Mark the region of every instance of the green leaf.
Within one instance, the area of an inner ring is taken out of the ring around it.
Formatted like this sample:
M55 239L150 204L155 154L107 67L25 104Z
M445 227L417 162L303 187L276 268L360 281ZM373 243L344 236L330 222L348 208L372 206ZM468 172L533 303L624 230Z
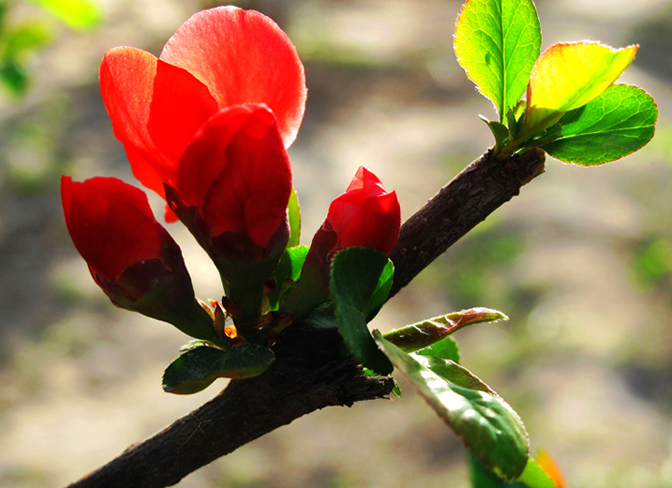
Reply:
M326 302L313 309L294 323L293 326L314 330L325 330L337 328L337 323L332 302Z
M511 134L507 126L501 123L489 120L482 116L479 117L487 124L495 138L495 145L494 152L498 153L505 144L511 140Z
M48 45L53 40L53 33L51 29L47 24L31 21L31 22L15 26L6 35L4 40L3 55L9 57L13 57L21 59L27 53L32 53Z
M630 46L620 49L616 49L594 42L558 43L547 49L536 62L531 73L527 96L527 113L523 132L528 136L538 133L557 122L565 113L582 107L602 94L622 73L632 61L639 46Z
M276 280L277 288L267 295L270 306L270 310L277 310L286 297L287 293L293 289L293 284L299 280L302 267L311 246L299 246L286 249L271 277Z
M0 64L0 80L13 96L20 96L26 93L29 83L29 76L24 66L16 60L12 59L2 60Z
M392 365L385 355L379 350L368 329L366 319L372 310L369 308L389 261L385 255L378 251L368 248L352 247L339 252L332 261L330 288L338 329L349 351L359 363L381 375L389 375L393 369Z
M455 33L454 48L458 61L469 77L478 87L481 93L494 102L503 123L505 114L519 101L527 86L529 76L535 61L539 55L541 43L541 30L536 10L532 0L467 0L462 9L458 18Z
M375 290L366 308L368 312L366 320L368 324L377 314L384 304L392 287L394 275L394 264L389 259L383 270L379 278L379 280Z
M300 207L296 191L292 188L288 205L288 212L290 228L290 237L287 246L289 248L299 246L301 231L301 216Z
M540 146L552 156L564 162L582 165L598 165L619 159L638 150L650 141L654 134L658 113L658 109L653 98L643 90L635 86L620 84L611 86L601 95L583 107L566 113L559 122L562 127L562 136L551 143Z
M495 310L479 307L428 319L424 321L397 329L384 334L385 339L391 342L405 352L413 352L431 345L458 330L467 326L478 323L508 320L507 316Z
M446 361L439 358L407 354L383 337L378 331L374 331L375 339L393 363L425 399L430 406L456 433L470 450L488 466L499 471L508 479L517 478L523 471L527 462L529 446L527 434L521 420L512 408L484 383L470 372L452 361Z
M416 354L427 356L433 356L452 361L459 364L461 359L460 354L459 347L456 341L449 336L432 345L417 351Z
M102 14L100 9L94 1L90 0L31 0L35 3L41 6L58 17L70 27L77 30L88 30L98 26L102 19Z
M509 482L499 476L491 470L485 467L482 462L473 456L470 456L471 488L558 488L553 480L533 458L529 457L525 469L517 481Z
M220 349L205 346L193 348L180 356L170 364L163 374L163 389L167 392L179 394L188 394L200 391L207 387L216 379L220 377L235 379L245 379L260 375L266 371L275 360L275 355L271 350L258 344L245 343L234 346L227 352Z
M529 488L557 488L556 484L553 480L537 461L530 457L526 467L519 479Z

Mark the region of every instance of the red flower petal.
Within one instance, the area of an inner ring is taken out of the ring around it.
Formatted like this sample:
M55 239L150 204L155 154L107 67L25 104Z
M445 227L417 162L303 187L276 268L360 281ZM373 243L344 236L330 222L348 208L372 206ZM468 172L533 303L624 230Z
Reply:
M345 192L331 203L326 220L339 235L339 248L345 248L353 246L361 246L373 248L387 254L392 250L398 238L400 223L400 207L395 192L388 192L374 173L361 166Z
M293 45L284 32L269 18L256 11L245 11L236 7L220 7L197 13L187 20L167 42L160 56L162 60L186 69L206 85L217 101L220 108L247 103L265 103L274 113L286 148L295 140L304 113L306 97L304 69Z
M339 236L339 245L343 248L354 246L361 246L375 249L387 254L393 249L398 239L400 223L400 208L395 191L376 197L367 198L353 217L350 223Z
M217 111L217 104L205 86L187 71L164 62L147 52L132 48L123 47L110 50L105 55L100 68L101 93L112 122L116 136L125 146L134 174L142 184L164 196L163 183L174 183L176 164L196 132L208 118Z
M61 180L62 200L66 224L75 246L92 270L111 280L116 280L129 266L145 260L161 257L161 245L160 226L154 218L144 192L115 178L93 178L81 183L73 182L70 177L63 176Z
M178 169L178 190L185 205L199 207L199 214L208 227L211 235L216 236L226 232L246 232L257 247L264 249L284 218L291 190L291 170L289 158L284 148L273 112L263 105L245 104L224 109L211 119L185 152Z

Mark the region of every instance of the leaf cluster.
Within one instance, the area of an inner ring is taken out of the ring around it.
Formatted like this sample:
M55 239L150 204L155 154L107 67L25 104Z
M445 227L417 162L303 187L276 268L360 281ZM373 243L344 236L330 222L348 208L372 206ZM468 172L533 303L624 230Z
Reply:
M462 9L456 26L454 48L459 62L481 93L492 101L499 115L496 121L485 120L495 137L495 152L502 158L532 147L539 147L561 161L586 166L607 163L637 151L653 137L659 112L653 98L643 90L635 86L614 83L635 57L638 45L617 49L590 41L555 44L540 54L541 30L533 0L468 0Z

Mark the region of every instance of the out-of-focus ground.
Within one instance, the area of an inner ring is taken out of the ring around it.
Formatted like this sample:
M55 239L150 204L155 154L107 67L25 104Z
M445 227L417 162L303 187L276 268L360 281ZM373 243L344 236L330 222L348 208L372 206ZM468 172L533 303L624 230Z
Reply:
M385 308L373 326L387 330L435 315L474 306L497 308L512 317L509 323L476 326L458 334L464 364L497 390L524 417L534 450L543 446L558 461L571 488L672 488L672 91L672 2L663 0L538 0L545 47L559 41L597 39L616 47L638 42L642 49L622 80L642 86L656 97L661 111L657 134L650 146L621 161L588 170L548 160L546 172L438 260ZM64 172L79 180L98 175L112 175L134 182L121 145L115 140L97 86L97 67L106 49L129 44L158 54L167 37L191 14L215 2L188 0L99 0L106 20L93 34L59 29L57 41L33 60L33 87L24 101L0 100L0 485L7 488L60 487L95 468L215 395L224 385L223 380L194 396L172 396L161 391L160 376L187 338L169 326L114 308L91 280L65 229L59 198L59 177ZM493 106L481 97L456 63L452 50L452 33L461 2L446 0L257 0L237 3L270 14L289 33L306 65L309 99L304 125L290 152L304 215L304 243L308 243L332 199L344 190L359 164L368 166L398 195L406 218L493 142L478 113L494 118ZM464 450L453 434L403 382L404 397L317 412L254 442L187 477L178 486L188 488L232 487L241 488L468 487ZM200 298L218 297L221 292L214 269L185 230L174 224L170 229L182 246ZM16 8L16 15L33 15L30 9ZM151 196L158 213L162 202Z

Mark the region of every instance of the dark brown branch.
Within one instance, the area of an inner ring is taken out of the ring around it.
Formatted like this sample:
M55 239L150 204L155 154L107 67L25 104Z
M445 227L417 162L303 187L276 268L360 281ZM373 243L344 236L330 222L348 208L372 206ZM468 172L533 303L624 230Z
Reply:
M71 484L70 488L104 487L153 488L171 486L193 471L263 435L304 415L327 406L349 406L358 401L381 398L390 394L393 384L390 378L358 377L359 367L350 360L342 360L340 354L340 339L334 331L316 332L294 331L290 328L275 348L277 360L272 369L260 377L242 381L232 381L220 395L152 437L129 448L117 458L79 481ZM390 255L396 266L395 279L391 295L395 294L451 245L501 205L519 193L520 187L544 171L544 152L535 150L498 162L489 151L465 169L402 226L399 242Z
M397 244L388 257L395 263L394 283L388 299L393 296L434 260L464 235L494 211L519 193L521 187L544 171L545 153L540 150L531 150L521 155L515 155L501 161L492 156L492 151L487 152L468 166L419 210L403 224Z
M233 381L215 398L143 442L130 447L117 458L70 486L80 488L88 487L105 488L156 488L174 485L190 473L237 448L306 414L328 406L349 406L358 401L382 398L390 394L394 384L392 378L358 376L361 368L352 360L341 361L339 352L341 341L336 331L312 332L289 331L289 335L276 350L277 359L273 369L261 376L252 379Z

